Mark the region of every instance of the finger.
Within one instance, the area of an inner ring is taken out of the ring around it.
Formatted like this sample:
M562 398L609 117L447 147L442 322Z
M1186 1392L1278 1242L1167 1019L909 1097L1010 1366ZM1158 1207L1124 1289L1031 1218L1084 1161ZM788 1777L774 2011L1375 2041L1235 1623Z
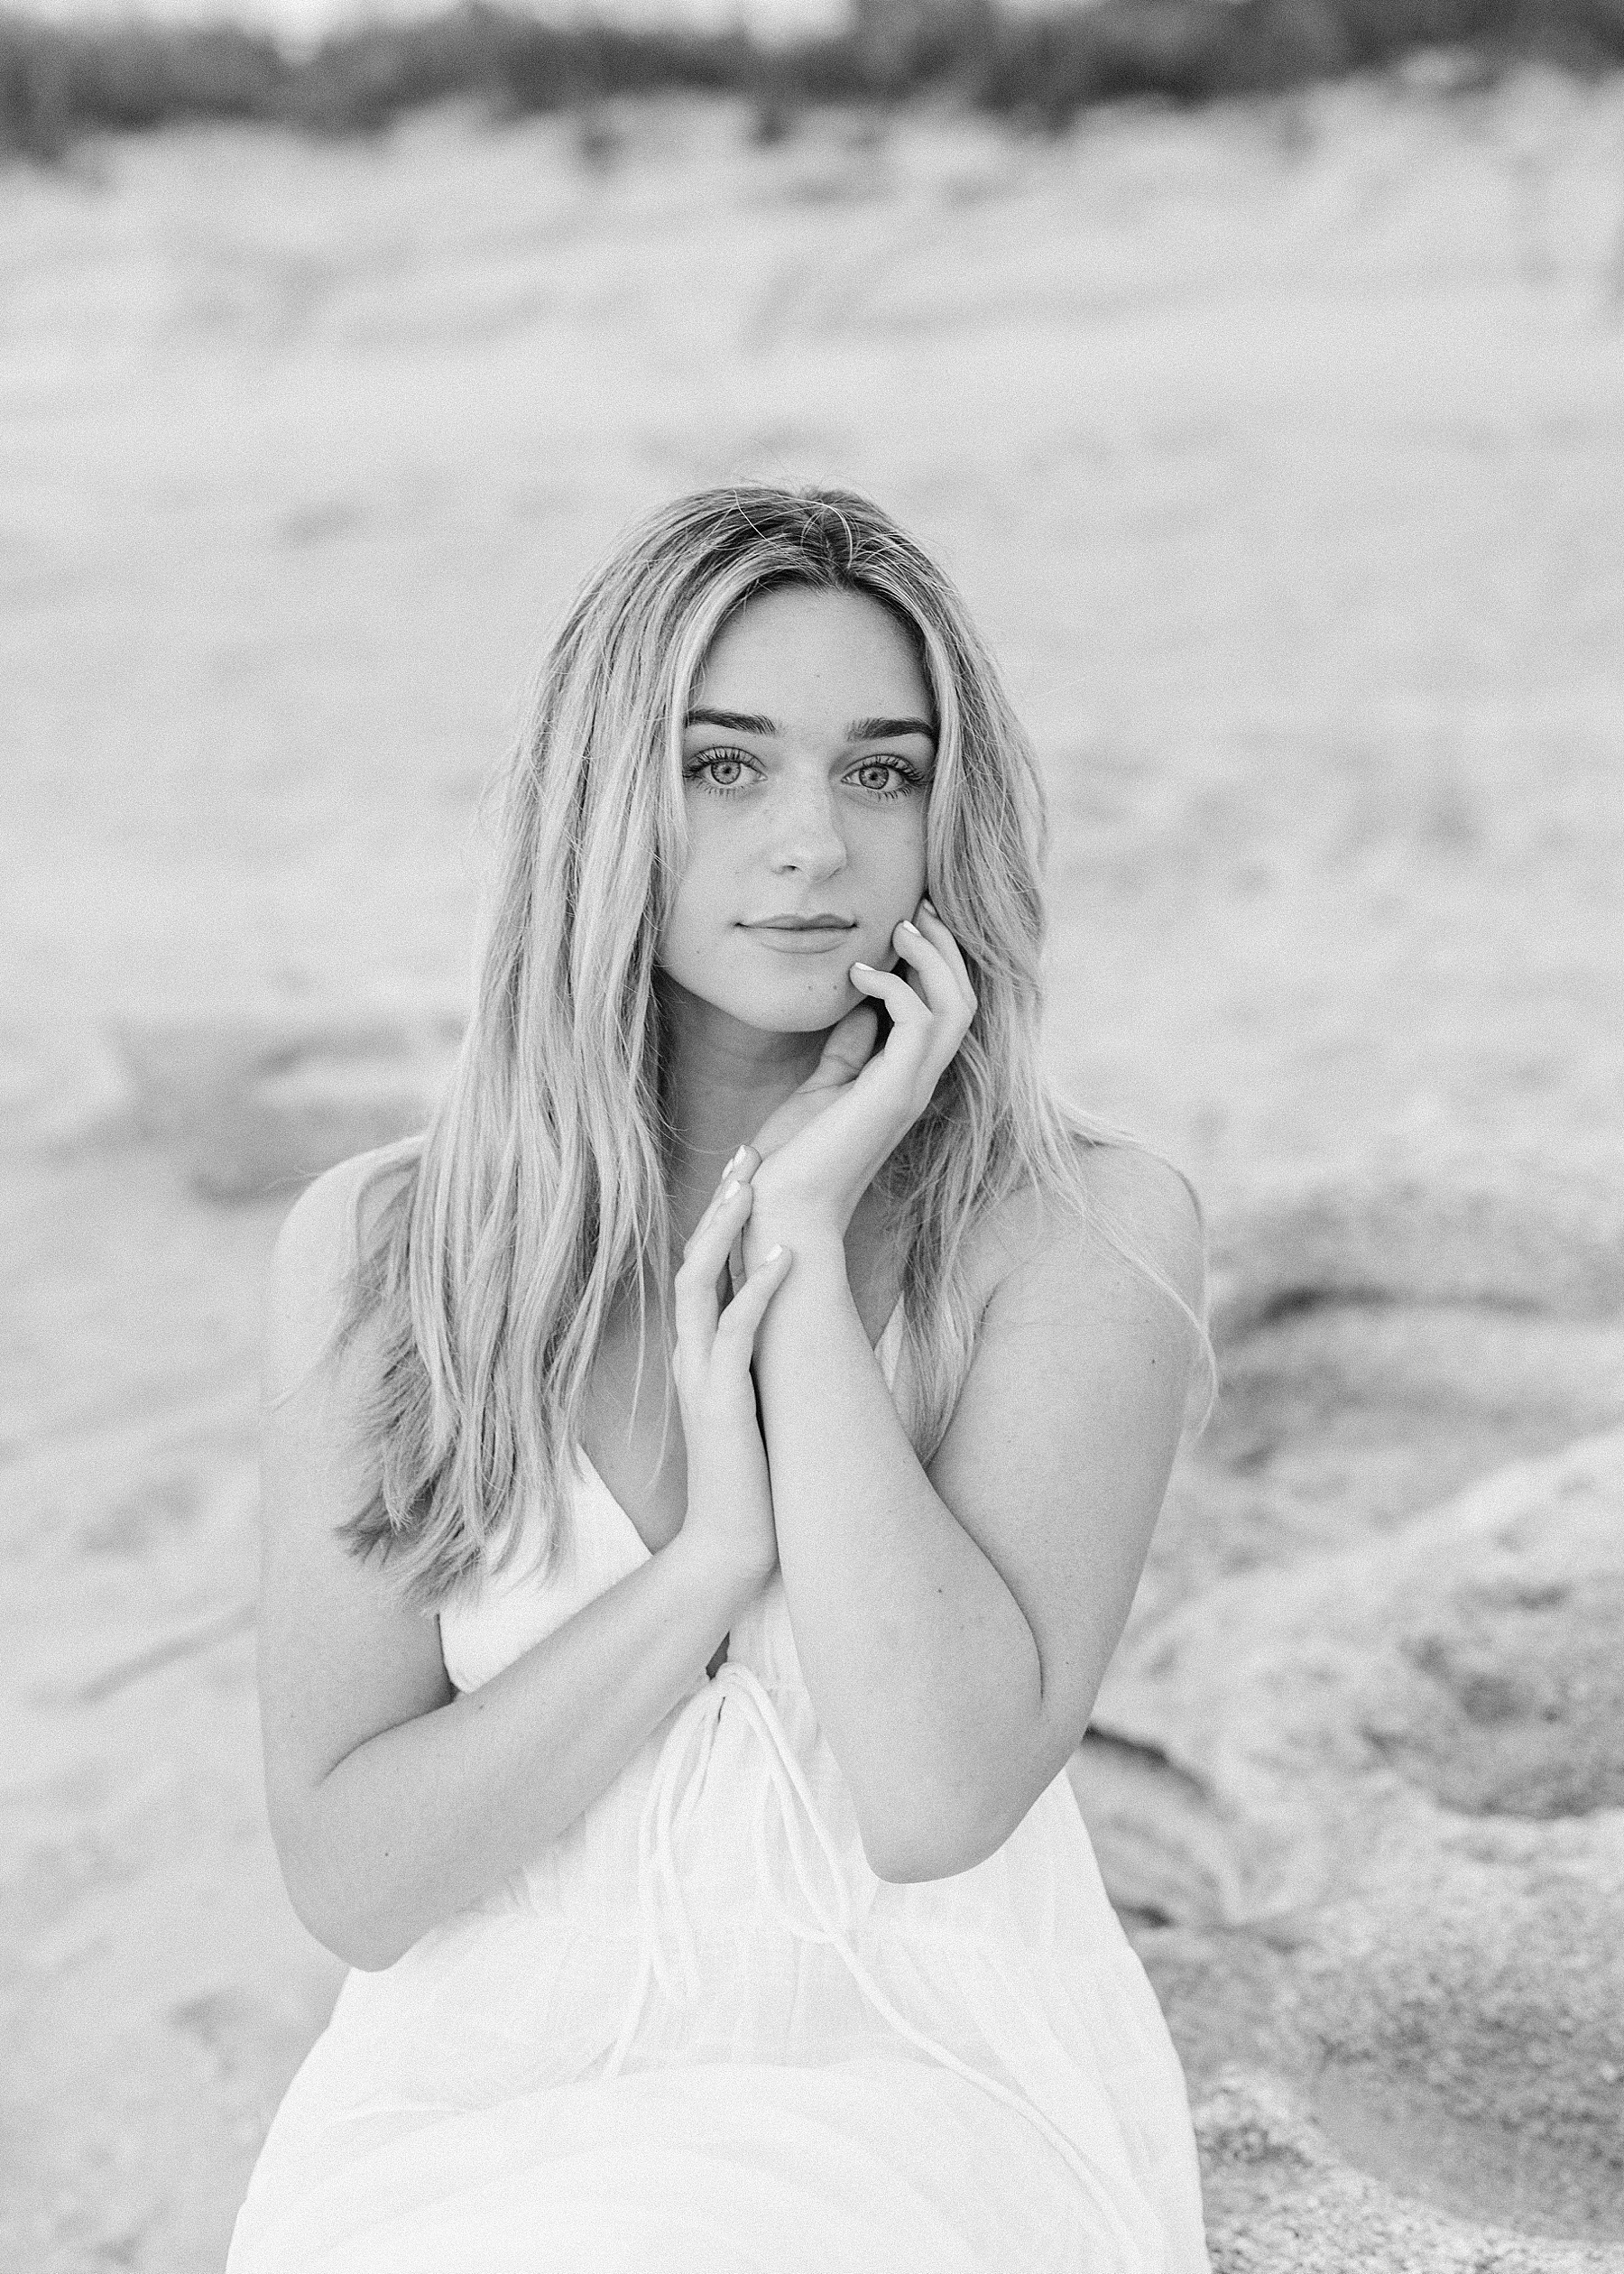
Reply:
M685 1246L683 1261L674 1278L675 1316L678 1336L700 1355L708 1352L719 1314L718 1282L735 1236L741 1232L752 1206L753 1192L750 1184L734 1181L706 1214Z
M792 1261L792 1251L777 1244L747 1276L721 1318L715 1339L715 1350L735 1363L742 1361L747 1366L756 1330L767 1307L789 1270Z
M732 1204L729 1186L742 1185L749 1189L749 1180L759 1158L751 1148L741 1148L728 1165L728 1169L701 1218L685 1243L683 1252L686 1258L695 1241L715 1222L719 1211Z
M905 919L895 927L893 936L898 950L916 970L933 1010L943 1014L964 1012L968 993L940 946L927 938L918 927Z
M893 1029L928 1026L933 1017L933 1008L902 974L884 972L863 963L854 963L849 971L853 982L862 992L882 998L892 1019Z

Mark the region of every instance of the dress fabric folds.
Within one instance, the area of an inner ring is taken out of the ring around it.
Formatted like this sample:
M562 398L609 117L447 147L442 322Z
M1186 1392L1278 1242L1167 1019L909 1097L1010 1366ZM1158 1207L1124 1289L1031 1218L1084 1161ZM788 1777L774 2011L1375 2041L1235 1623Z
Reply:
M1196 2158L1184 2078L1154 1993L1110 1905L1067 1778L1059 1776L992 1858L948 1881L892 1886L869 1871L847 1790L802 1682L780 1577L734 1626L726 1661L680 1701L594 1806L491 1897L432 1930L385 1972L352 1974L274 2119L237 2220L226 2274L1207 2274ZM648 1548L581 1451L572 1555L544 1578L520 1560L439 1621L446 1669L459 1691L485 1681L648 1558ZM893 1386L902 1320L899 1304L875 1354Z

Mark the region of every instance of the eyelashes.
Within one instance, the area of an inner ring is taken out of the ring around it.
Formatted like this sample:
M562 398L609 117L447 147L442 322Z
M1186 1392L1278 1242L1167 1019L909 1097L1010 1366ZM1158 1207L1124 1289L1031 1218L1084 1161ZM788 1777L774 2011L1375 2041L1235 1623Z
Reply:
M721 763L755 768L756 763L746 752L718 748L708 752L683 767L684 781L698 781L710 794L724 798L734 796L745 786L743 782L723 784L706 778L710 768ZM924 785L926 777L906 761L889 756L868 758L857 763L856 772L880 766L901 777L901 787L885 790L868 790L863 793L880 800L889 801L906 795Z

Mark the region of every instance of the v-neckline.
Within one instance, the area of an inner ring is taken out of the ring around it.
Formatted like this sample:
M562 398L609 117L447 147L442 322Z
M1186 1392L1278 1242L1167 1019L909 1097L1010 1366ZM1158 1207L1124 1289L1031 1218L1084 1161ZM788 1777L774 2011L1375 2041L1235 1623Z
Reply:
M631 1516L611 1490L592 1461L584 1443L577 1438L576 1446L577 1455L590 1481L595 1484L603 1498L621 1521L631 1539L640 1551L641 1561L651 1561L656 1551L650 1548ZM891 1333L903 1307L900 1294L878 1341L872 1346L876 1357Z

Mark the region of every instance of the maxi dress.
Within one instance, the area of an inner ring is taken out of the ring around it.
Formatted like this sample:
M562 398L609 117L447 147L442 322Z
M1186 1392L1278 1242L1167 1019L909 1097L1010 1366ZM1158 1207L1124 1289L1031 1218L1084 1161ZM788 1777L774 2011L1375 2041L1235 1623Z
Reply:
M727 1659L676 1705L596 1801L492 1895L429 1931L386 1971L353 1972L274 2119L236 2223L226 2274L1208 2274L1197 2165L1185 2080L1153 1991L1111 1907L1066 1775L1057 1776L1001 1848L977 1867L937 1882L881 1883L866 1864L847 1785L817 1724L777 1576L732 1628ZM440 1616L444 1663L458 1691L474 1690L648 1558L649 1549L580 1448L573 1557L545 1578L515 1564ZM894 1396L900 1304L875 1352Z

